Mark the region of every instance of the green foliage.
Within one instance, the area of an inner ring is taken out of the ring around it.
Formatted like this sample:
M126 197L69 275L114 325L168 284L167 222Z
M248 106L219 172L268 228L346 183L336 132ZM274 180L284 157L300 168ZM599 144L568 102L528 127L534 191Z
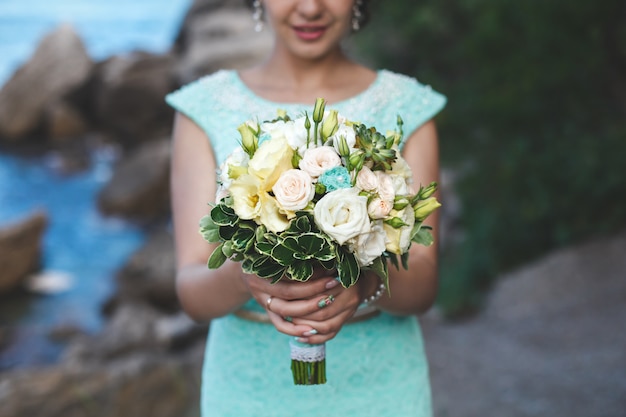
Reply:
M442 257L440 304L448 313L455 314L479 306L484 291L496 275L553 249L601 234L607 234L626 226L626 200L620 197L626 190L626 178L621 167L626 155L626 3L622 0L605 0L596 2L483 0L423 0L417 3L411 0L375 3L372 23L357 39L357 52L380 66L412 75L448 95L449 105L438 120L444 165L463 174L456 187L462 203L462 224L466 240L445 251Z

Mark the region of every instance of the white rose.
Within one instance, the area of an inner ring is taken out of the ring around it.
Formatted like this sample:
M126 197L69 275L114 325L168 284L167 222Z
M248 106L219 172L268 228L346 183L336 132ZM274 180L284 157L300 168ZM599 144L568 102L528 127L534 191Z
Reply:
M356 182L356 186L362 190L369 191L374 191L379 187L378 178L370 169L364 165L357 175Z
M279 205L283 210L294 211L304 209L313 198L315 194L315 189L313 185L311 176L307 173L301 170L291 169L282 173L277 181L272 188L272 190Z
M350 149L354 149L356 145L356 136L353 127L347 125L340 122L338 129L335 134L330 137L329 140L332 139L334 148L338 154L339 152L338 144L339 142L339 138L342 137L345 139L347 144Z
M319 146L321 147L307 149L299 163L300 169L308 173L311 177L316 178L318 177L330 168L336 167L341 165L341 161L340 157L334 149L334 148L327 146Z
M367 210L367 198L363 196L358 196L358 189L352 188L344 188L328 193L321 198L315 206L314 211L314 219L318 227L341 245L343 245L346 241L370 230L370 222Z
M394 210L390 214L391 216L401 218L407 225L397 229L388 224L384 224L383 227L387 237L386 248L388 251L400 255L406 252L411 242L410 239L415 220L413 209L410 205L399 212Z
M390 213L393 208L393 201L391 202L384 200L380 198L374 198L368 205L368 213L371 219L384 219Z
M360 266L368 266L386 250L386 235L382 225L382 221L377 221L372 224L370 232L358 236L350 248L355 255Z
M273 122L266 122L261 125L261 132L269 134L273 138L285 138L292 149L302 151L306 148L307 133L304 124L306 118L302 117L292 121L287 122L280 120Z
M402 157L398 151L396 151L397 158L392 164L391 174L402 176L403 178L408 179L412 178L412 172L410 167L406 161Z
M391 174L393 175L390 175L392 182L394 190L395 195L408 195L409 193L409 188L407 182L407 180L401 176Z
M381 171L375 171L375 175L377 176L378 182L378 194L380 198L393 203L395 197L394 186L391 176Z

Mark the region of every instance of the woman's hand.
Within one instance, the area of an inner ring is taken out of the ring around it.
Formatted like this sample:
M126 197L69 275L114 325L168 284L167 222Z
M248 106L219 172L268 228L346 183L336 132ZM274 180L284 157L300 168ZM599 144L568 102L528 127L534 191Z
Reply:
M271 321L278 330L286 334L299 337L302 342L316 344L325 342L333 338L347 321L351 319L363 299L375 289L376 281L364 275L357 284L345 290L334 277L328 275L328 271L316 272L316 276L306 282L298 282L282 280L275 284L252 275L246 275L244 279L251 293L258 303L266 308Z
M306 317L319 310L318 301L324 299L334 299L338 293L339 282L333 277L328 275L328 271L322 270L316 272L314 276L306 282L297 282L284 279L274 284L269 281L250 274L243 274L243 281L258 304L265 308L273 325L281 332L296 337L303 337L314 329L309 325L295 322L294 317Z

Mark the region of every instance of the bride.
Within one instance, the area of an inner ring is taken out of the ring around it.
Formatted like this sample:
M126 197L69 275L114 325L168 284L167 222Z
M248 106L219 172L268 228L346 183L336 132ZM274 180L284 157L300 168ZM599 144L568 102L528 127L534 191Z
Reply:
M362 29L369 16L367 0L257 0L249 1L257 28L268 25L273 29L274 43L271 53L260 65L240 71L224 70L203 77L166 96L168 103L177 110L172 140L172 202L177 260L177 291L184 310L197 321L211 323L202 375L201 407L203 416L333 416L420 417L432 415L427 361L416 315L427 311L434 301L437 285L437 248L412 244L408 270L389 268L391 298L379 290L380 283L375 275L364 275L355 286L345 289L325 271L318 271L315 278L305 283L282 280L275 284L242 272L240 264L228 261L218 270L207 270L206 262L214 247L206 243L198 233L198 220L209 211L207 203L215 201L217 168L238 145L236 127L250 118L273 119L278 108L295 115L311 108L317 97L325 97L329 107L351 120L357 120L384 132L395 128L398 114L403 117L405 137L401 147L403 156L412 169L414 185L438 181L438 141L433 117L445 106L445 97L412 78L383 69L373 70L347 57L341 41ZM287 362L289 336L311 344L327 343L328 384L303 387L294 386ZM373 300L376 312L362 317L354 314L365 299ZM436 213L427 222L436 227Z

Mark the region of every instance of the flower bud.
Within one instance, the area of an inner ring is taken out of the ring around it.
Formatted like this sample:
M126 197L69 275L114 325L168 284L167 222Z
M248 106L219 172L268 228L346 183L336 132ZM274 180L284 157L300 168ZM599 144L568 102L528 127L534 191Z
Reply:
M344 136L340 136L337 140L338 144L337 149L339 153L342 157L349 157L350 153L350 148L346 139Z
M403 209L409 205L410 204L409 200L405 197L396 197L394 202L393 209L399 211Z
M413 207L416 221L422 221L425 219L441 205L436 199L435 197L431 197L419 202Z
M394 217L390 219L384 221L385 224L387 224L396 229L400 228L404 226L408 226L401 218L397 217Z
M419 198L423 200L424 200L432 196L432 194L436 191L437 187L437 183L435 182L431 182L427 187L423 188L420 189L419 194Z
M324 115L325 107L325 100L322 98L317 98L315 104L312 117L314 122L319 124L322 120Z
M246 123L242 123L237 129L240 134L242 139L241 144L244 151L251 157L252 157L258 148L258 139L254 131L251 126Z
M339 113L335 110L331 110L328 115L324 120L321 127L321 136L324 141L335 133L338 129L338 119L337 114Z

